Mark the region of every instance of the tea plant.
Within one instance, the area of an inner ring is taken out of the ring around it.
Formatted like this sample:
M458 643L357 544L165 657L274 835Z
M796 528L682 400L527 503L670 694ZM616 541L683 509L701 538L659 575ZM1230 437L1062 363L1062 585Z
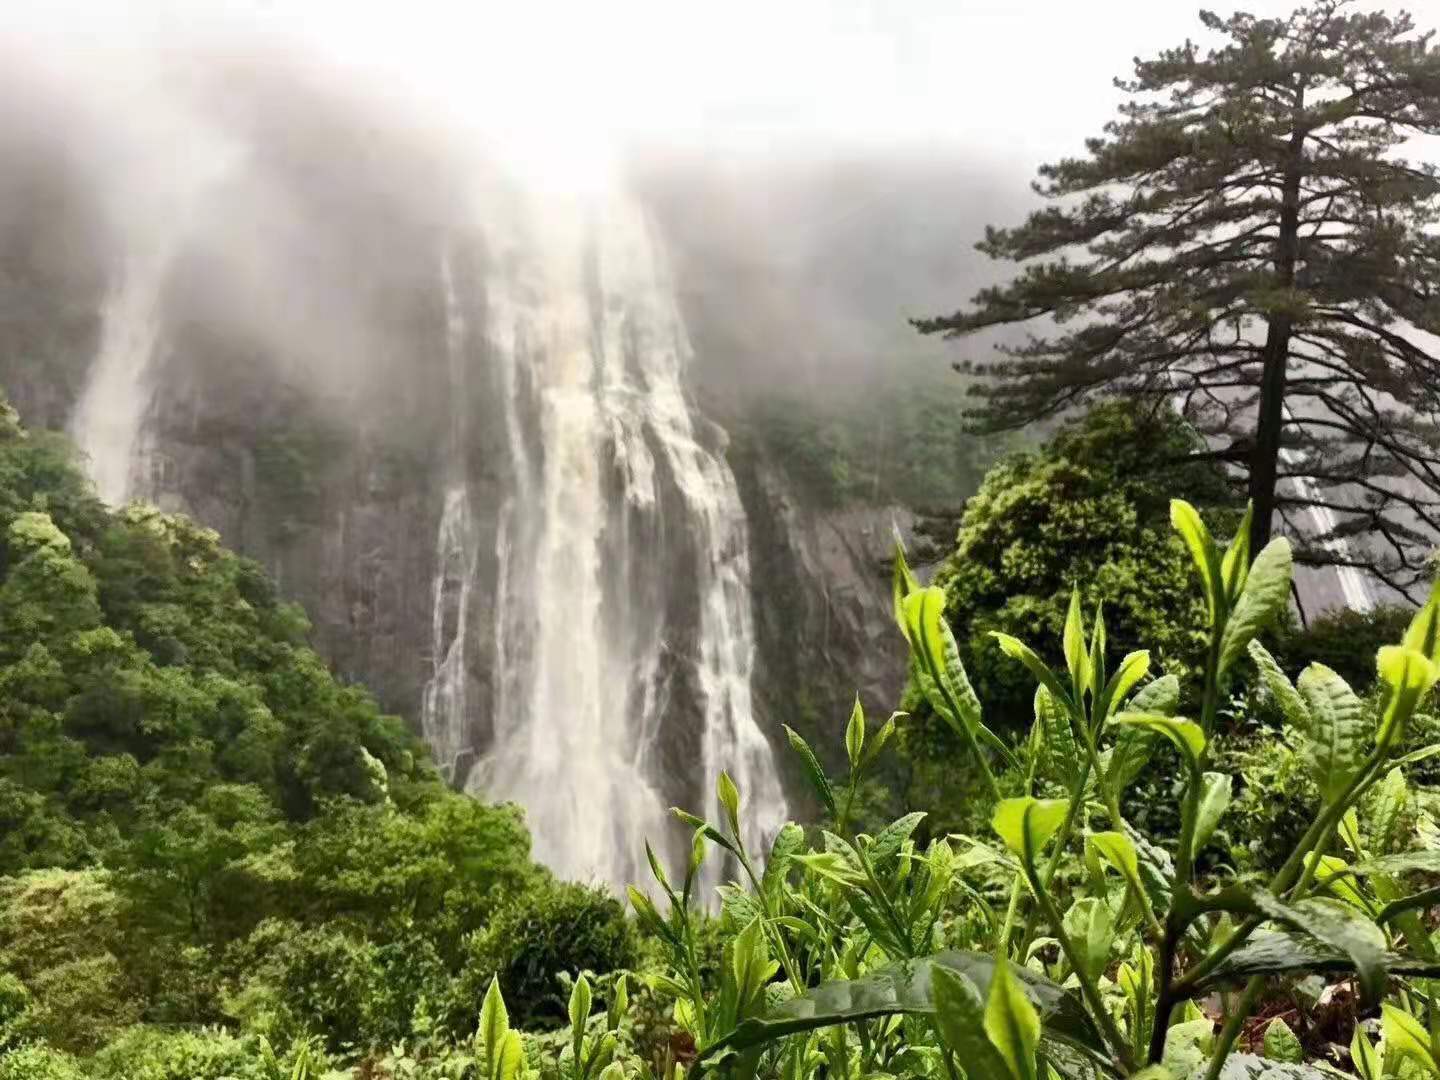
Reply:
M675 1019L697 1046L693 1068L738 1076L1035 1080L1063 1077L1300 1077L1317 1075L1321 1066L1300 1063L1301 1043L1283 1020L1269 1023L1257 1055L1236 1048L1269 977L1317 975L1352 987L1362 1009L1381 1008L1379 1043L1357 1024L1350 1053L1358 1075L1440 1076L1440 1015L1429 978L1440 975L1440 957L1423 913L1440 903L1440 888L1411 886L1412 875L1440 872L1440 838L1410 848L1400 824L1409 793L1404 769L1440 747L1399 754L1406 725L1440 676L1440 594L1375 658L1380 695L1368 705L1332 669L1313 663L1292 684L1256 638L1288 604L1292 570L1289 544L1278 538L1250 559L1248 518L1223 550L1192 506L1176 500L1170 517L1198 569L1207 611L1204 688L1193 716L1181 715L1180 685L1172 675L1152 679L1148 652L1131 652L1110 669L1102 610L1086 620L1078 594L1071 597L1057 671L1019 637L996 633L996 647L1035 679L1034 726L1023 744L1011 747L988 727L944 615L944 591L921 586L897 555L894 594L896 620L910 647L913 680L975 762L997 842L967 835L916 840L924 814L909 813L872 836L851 830L848 810L867 770L896 727L894 716L871 734L858 704L845 734L850 775L841 783L827 776L799 735L788 735L831 825L810 835L794 823L782 827L763 861L742 842L740 794L725 773L717 781L724 820L716 824L677 810L694 832L692 853L677 881L650 853L661 906L636 887L629 894L640 921L667 948L671 967L655 981L675 998ZM1238 670L1251 668L1304 741L1303 755L1320 797L1304 835L1269 880L1220 882L1201 873L1199 855L1230 806L1233 779L1212 767L1219 713ZM1181 762L1179 837L1167 845L1153 841L1125 819L1122 796L1167 743ZM722 920L731 931L716 987L706 985L697 949L697 872L712 846L722 849L742 878L721 890ZM1197 1003L1219 994L1225 1018L1219 1032Z

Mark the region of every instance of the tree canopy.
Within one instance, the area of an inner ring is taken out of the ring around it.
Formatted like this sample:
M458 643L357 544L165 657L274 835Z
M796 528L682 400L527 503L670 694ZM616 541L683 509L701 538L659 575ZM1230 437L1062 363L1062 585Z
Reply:
M1440 333L1440 179L1434 166L1405 160L1400 151L1414 134L1440 134L1440 53L1407 14L1357 13L1343 0L1325 0L1282 19L1200 13L1205 29L1222 40L1207 50L1192 42L1135 62L1133 78L1115 82L1129 97L1102 135L1086 141L1087 154L1040 167L1035 192L1053 202L1014 228L989 228L978 248L990 257L1026 263L1012 281L980 291L963 310L916 322L922 332L957 336L1008 324L1035 324L1023 344L999 344L1000 359L956 364L977 377L970 418L988 431L1017 427L1109 394L1152 403L1174 400L1210 440L1204 454L1229 464L1255 504L1251 551L1258 551L1281 517L1312 562L1362 565L1404 592L1424 576L1440 522L1440 362L1431 335ZM1299 528L1297 515L1317 506L1332 513L1333 526ZM1358 533L1374 538L1361 545L1342 543Z

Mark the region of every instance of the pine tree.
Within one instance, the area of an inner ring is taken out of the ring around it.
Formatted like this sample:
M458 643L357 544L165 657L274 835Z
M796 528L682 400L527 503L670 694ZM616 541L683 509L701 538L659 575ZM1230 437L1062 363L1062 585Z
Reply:
M1222 42L1204 51L1193 42L1135 63L1133 80L1115 80L1128 99L1083 156L1040 167L1035 192L1054 202L1014 229L989 228L978 248L990 257L1026 263L1010 283L983 290L958 313L915 323L922 332L957 336L1008 324L1034 324L1023 345L999 344L1000 359L955 365L977 378L969 416L983 431L1015 428L1105 396L1124 395L1154 406L1173 399L1209 439L1207 455L1230 464L1255 505L1251 551L1258 551L1282 519L1315 563L1357 563L1407 593L1424 574L1440 525L1440 350L1427 335L1440 334L1440 179L1434 166L1407 161L1399 153L1413 135L1440 135L1440 52L1406 14L1356 14L1344 0L1326 0L1281 20L1201 12L1201 22ZM1328 536L1295 527L1295 517L1317 507L1330 509L1335 525ZM1336 543L1362 533L1364 545Z

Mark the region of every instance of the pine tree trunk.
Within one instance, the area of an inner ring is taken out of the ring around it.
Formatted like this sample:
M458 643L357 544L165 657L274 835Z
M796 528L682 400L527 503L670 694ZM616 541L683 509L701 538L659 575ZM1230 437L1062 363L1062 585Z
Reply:
M1249 495L1253 508L1250 549L1252 560L1270 540L1276 506L1279 456L1283 429L1287 371L1293 322L1290 313L1284 312L1269 316L1264 352L1256 435L1249 479ZM1275 261L1276 283L1279 288L1290 289L1294 286L1297 261L1301 179L1303 173L1305 132L1299 123L1304 100L1303 88L1298 88L1296 94L1296 128L1292 136L1282 191L1282 202Z

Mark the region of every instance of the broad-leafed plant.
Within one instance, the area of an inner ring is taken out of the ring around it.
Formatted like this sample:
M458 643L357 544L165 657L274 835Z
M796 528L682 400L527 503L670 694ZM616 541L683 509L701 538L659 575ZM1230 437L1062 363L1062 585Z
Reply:
M698 1049L694 1068L741 1076L932 1077L948 1080L1049 1080L1054 1077L1226 1077L1315 1074L1283 1019L1265 1026L1259 1055L1235 1051L1268 977L1315 975L1353 985L1361 1008L1377 1010L1379 1041L1358 1025L1350 1053L1359 1076L1440 1074L1440 1011L1432 1011L1432 977L1440 976L1440 957L1423 913L1440 903L1440 888L1411 886L1414 875L1440 872L1440 847L1405 843L1406 767L1440 747L1400 754L1405 726L1440 676L1440 596L1432 597L1398 643L1380 649L1377 696L1363 700L1331 669L1312 663L1293 684L1257 639L1289 603L1292 553L1282 538L1250 557L1248 519L1228 546L1218 545L1193 507L1176 500L1171 521L1195 561L1206 602L1208 644L1202 689L1189 716L1175 676L1154 677L1148 652L1131 652L1111 667L1101 609L1087 618L1078 592L1072 596L1055 669L1028 642L996 633L996 646L1035 679L1034 725L1026 741L1011 746L988 727L945 618L943 590L921 586L897 553L894 581L895 618L910 647L912 677L937 715L956 731L980 781L973 797L993 804L993 837L948 836L916 841L924 814L909 813L873 835L852 831L850 813L856 790L902 717L893 716L872 732L857 702L845 734L849 776L832 779L799 735L788 736L827 819L827 828L782 827L762 862L742 841L741 794L724 773L717 781L722 823L676 812L694 831L692 854L678 881L651 856L657 891L630 890L640 922L668 949L670 971L657 980ZM1233 780L1213 767L1219 711L1240 671L1262 684L1304 740L1303 755L1321 796L1308 831L1268 881L1217 881L1201 873L1199 855L1230 807ZM1124 818L1124 794L1167 743L1180 763L1178 836L1162 844ZM722 922L729 931L716 986L701 973L697 873L711 845L724 849L743 877L721 889ZM1219 1027L1197 1004L1219 1000L1225 1018Z

